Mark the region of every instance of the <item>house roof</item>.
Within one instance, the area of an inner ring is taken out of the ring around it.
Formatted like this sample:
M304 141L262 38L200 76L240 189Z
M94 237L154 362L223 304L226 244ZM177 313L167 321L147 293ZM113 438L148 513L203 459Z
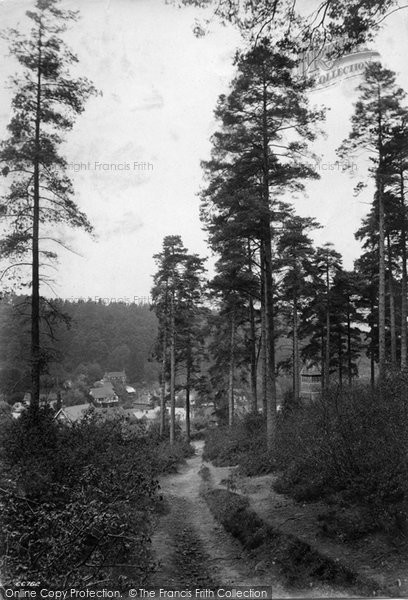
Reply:
M72 422L78 421L82 419L86 411L90 410L90 404L83 404L79 405L66 407L61 408L55 415L55 419L59 418L64 419L64 418Z
M93 388L90 390L90 394L91 394L93 398L98 399L109 398L116 395L112 388L111 387L103 386L105 387L97 388Z
M109 372L105 373L104 377L126 377L126 375L124 371L119 371L121 372Z
M101 388L106 387L104 388L109 388L113 389L113 385L111 381L107 380L101 380L94 383L94 385L95 388Z

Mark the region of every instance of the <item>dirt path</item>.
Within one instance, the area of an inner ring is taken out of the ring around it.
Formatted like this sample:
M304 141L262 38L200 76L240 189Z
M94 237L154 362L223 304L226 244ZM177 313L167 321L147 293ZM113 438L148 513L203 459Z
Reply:
M272 586L274 598L315 597L317 592L319 596L331 597L344 596L344 592L320 588L301 591L288 590L280 579L277 572L262 572L243 550L241 545L224 530L214 519L207 505L199 493L201 479L199 473L202 463L203 442L195 442L196 454L181 468L179 473L164 477L160 482L163 495L169 511L160 518L152 541L154 550L159 566L150 583L151 587L184 588L234 585L239 586Z

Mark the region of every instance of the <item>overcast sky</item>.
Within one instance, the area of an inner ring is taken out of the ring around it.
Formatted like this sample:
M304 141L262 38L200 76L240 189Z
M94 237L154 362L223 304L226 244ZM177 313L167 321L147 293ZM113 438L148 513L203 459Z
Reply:
M214 26L210 35L197 39L193 34L194 19L200 12L195 9L179 10L165 4L163 0L63 0L64 7L80 9L81 19L65 37L80 58L79 73L90 78L104 95L90 100L83 115L79 118L64 147L80 207L87 213L95 228L95 239L77 232L61 232L79 255L62 251L53 295L64 297L140 298L148 296L154 270L153 254L159 252L164 235L180 234L187 248L204 256L210 256L200 224L198 192L202 183L201 160L209 157L210 147L209 137L216 127L213 111L218 95L227 91L234 72L232 62L235 51L240 46L240 37L234 29ZM359 76L310 94L313 103L329 107L325 125L326 137L315 144L315 150L321 157L321 180L307 185L307 194L294 199L298 214L315 216L324 227L315 234L316 243L332 242L343 255L345 267L350 268L360 249L353 236L371 200L370 189L356 199L352 188L365 176L366 162L363 157L353 159L353 178L335 166L335 149L348 133ZM384 64L397 72L400 85L408 90L408 10L392 16L373 47L380 53ZM25 27L24 11L32 4L27 0L0 0L0 24ZM3 84L0 99L0 130L2 137L9 119L10 93ZM0 79L2 84L17 67L1 44ZM45 287L44 295L53 294Z

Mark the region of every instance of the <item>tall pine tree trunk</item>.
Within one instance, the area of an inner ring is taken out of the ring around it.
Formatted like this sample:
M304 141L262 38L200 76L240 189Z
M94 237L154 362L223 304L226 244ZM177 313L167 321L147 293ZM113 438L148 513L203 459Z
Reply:
M186 435L187 441L190 441L191 436L190 413L190 400L191 378L191 363L187 362L186 386Z
M174 290L171 290L170 317L170 445L174 444L175 440L175 307Z
M380 163L377 172L376 182L378 202L379 218L379 315L378 319L379 335L379 372L380 380L382 380L385 374L386 358L385 322L385 249L384 218L384 201L383 194L382 171L382 162L380 153Z
M251 407L252 412L257 413L258 408L257 403L257 359L256 336L255 316L254 305L252 295L249 298L249 308L250 330L251 339L250 342L251 377L251 394L252 398ZM252 276L252 265L250 241L248 240L247 248L249 272Z
M400 199L402 216L401 214L401 255L402 261L401 298L401 369L405 369L407 365L407 320L408 316L407 293L407 232L405 208L404 172L400 171Z
M348 299L347 310L347 360L348 382L350 386L352 383L352 360L351 337L351 328L350 305L350 299Z
M325 340L326 344L325 349L325 388L327 389L330 384L330 300L329 296L330 290L330 280L329 267L327 264L326 273L326 292L327 296L326 307L326 336Z
M267 381L268 377L267 368L267 356L268 354L266 342L267 338L266 327L266 305L265 300L266 296L265 292L264 269L264 260L263 251L261 245L261 256L260 260L261 266L261 366L262 400L262 408L265 419L268 411L267 402Z
M389 234L387 234L387 243L388 265L389 300L390 322L391 350L391 363L394 368L396 366L397 358L396 335L395 303L395 297L393 280L392 257L391 249L390 238Z
M193 361L192 350L192 341L189 333L187 340L187 344L186 369L186 385L185 389L186 393L186 435L187 441L190 441L191 436L190 403L191 381L191 377Z
M267 358L267 446L269 450L274 450L276 439L277 409L276 386L275 363L274 314L274 297L272 271L272 251L271 220L270 204L269 181L270 168L269 163L269 135L267 117L267 101L268 101L266 68L264 64L263 107L263 116L262 120L263 136L263 204L264 214L262 232L262 238L264 258L265 298L266 338Z
M230 331L230 350L229 371L228 394L228 419L229 427L233 427L234 417L234 383L235 361L235 309L233 309L231 314Z
M38 412L39 407L40 389L40 312L39 249L40 198L40 150L41 146L40 141L41 105L41 87L42 49L41 22L38 43L38 58L36 100L35 139L35 154L34 169L33 192L33 218L32 241L32 285L31 308L31 408L34 412Z
M297 402L300 396L300 368L299 353L298 330L298 306L296 294L295 293L293 300L293 388L294 400Z
M162 353L161 372L161 384L160 407L160 433L161 437L164 433L165 427L165 415L166 407L165 403L166 387L166 364L167 342L167 334L165 329L163 333Z

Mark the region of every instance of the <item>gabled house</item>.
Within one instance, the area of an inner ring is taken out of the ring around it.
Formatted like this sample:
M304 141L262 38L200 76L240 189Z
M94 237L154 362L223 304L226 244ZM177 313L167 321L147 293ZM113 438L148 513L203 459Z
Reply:
M123 370L119 372L107 372L104 374L103 381L106 382L111 382L112 384L119 383L123 384L124 386L126 383L126 374Z
M105 387L92 388L89 392L94 401L97 406L106 406L113 405L117 404L119 399L113 388L110 386L103 386Z
M53 419L66 424L71 424L82 419L87 411L92 407L88 402L87 404L83 404L74 406L64 407L58 410Z

